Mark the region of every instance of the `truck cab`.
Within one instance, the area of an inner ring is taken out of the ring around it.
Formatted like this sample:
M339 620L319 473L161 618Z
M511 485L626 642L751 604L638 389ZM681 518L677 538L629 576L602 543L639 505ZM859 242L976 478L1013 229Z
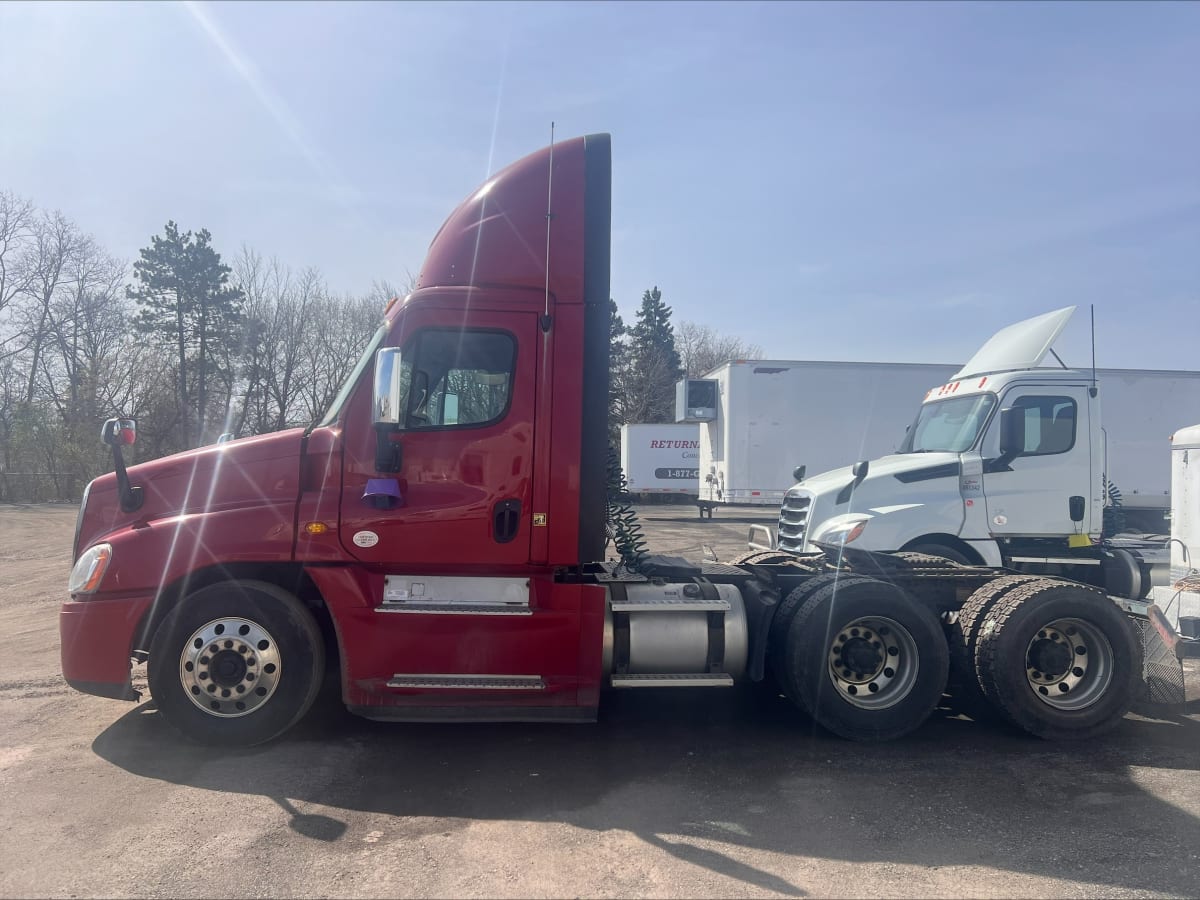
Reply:
M1061 574L1097 585L1117 584L1122 594L1144 594L1150 585L1149 568L1162 550L1155 545L1103 549L1105 494L1105 441L1100 410L1103 388L1089 371L1039 367L1076 309L1068 307L1013 324L994 335L950 381L929 390L896 453L805 479L788 490L780 511L777 547L798 552L829 544L872 550L911 550L944 557L957 562L1009 567L1049 574Z

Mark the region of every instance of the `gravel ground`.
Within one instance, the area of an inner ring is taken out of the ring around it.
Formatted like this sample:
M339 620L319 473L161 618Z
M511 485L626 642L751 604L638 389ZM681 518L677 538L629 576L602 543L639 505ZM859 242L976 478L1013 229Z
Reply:
M303 724L276 743L250 751L219 752L182 743L147 702L137 705L75 694L59 678L57 611L68 573L73 507L0 507L0 896L335 896L963 897L1195 896L1200 890L1200 720L1191 715L1164 722L1130 716L1112 735L1085 745L1054 745L940 713L912 738L878 747L849 744L822 733L781 699L752 686L725 691L609 693L596 725L387 725L355 719L339 708L334 685ZM687 507L646 507L644 518L654 551L698 557L707 544L725 560L742 549L749 520L722 512L703 522Z

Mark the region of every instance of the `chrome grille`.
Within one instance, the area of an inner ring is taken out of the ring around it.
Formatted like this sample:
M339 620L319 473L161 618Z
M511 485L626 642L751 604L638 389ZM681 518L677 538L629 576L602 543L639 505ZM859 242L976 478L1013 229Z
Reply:
M796 489L788 491L781 506L778 525L778 548L796 552L803 551L812 501L811 495Z

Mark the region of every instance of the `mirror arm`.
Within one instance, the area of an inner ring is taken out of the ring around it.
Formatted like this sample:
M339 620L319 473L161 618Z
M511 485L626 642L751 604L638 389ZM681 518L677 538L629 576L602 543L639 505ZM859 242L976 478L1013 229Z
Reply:
M401 471L402 455L402 448L400 443L391 440L391 435L398 429L391 423L381 422L375 424L376 434L375 468L377 472L386 473L397 473Z
M112 446L113 450L114 466L118 486L120 507L126 513L134 512L141 508L144 501L144 492L142 487L131 485L119 443L114 442Z

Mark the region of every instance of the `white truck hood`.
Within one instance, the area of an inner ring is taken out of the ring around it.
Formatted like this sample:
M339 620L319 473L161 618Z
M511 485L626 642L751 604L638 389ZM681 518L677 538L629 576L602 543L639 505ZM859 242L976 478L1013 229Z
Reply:
M779 528L780 547L792 550L807 549L807 541L829 539L825 530L867 519L871 520L853 546L871 550L893 550L930 529L953 534L960 533L963 521L963 501L960 492L961 459L959 453L945 452L894 454L870 461L867 476L850 488L855 479L851 467L844 467L816 475L794 486L788 493L781 510ZM796 531L802 518L803 537Z
M946 465L957 465L961 459L958 453L946 451L897 454L893 454L870 461L867 477L854 489L855 501L850 504L855 510L864 509L861 500L867 499L870 493L870 486L878 480L894 479L897 474L904 475ZM854 479L851 465L819 474L805 480L797 485L815 495L836 494ZM893 492L893 487L889 486L889 494Z

